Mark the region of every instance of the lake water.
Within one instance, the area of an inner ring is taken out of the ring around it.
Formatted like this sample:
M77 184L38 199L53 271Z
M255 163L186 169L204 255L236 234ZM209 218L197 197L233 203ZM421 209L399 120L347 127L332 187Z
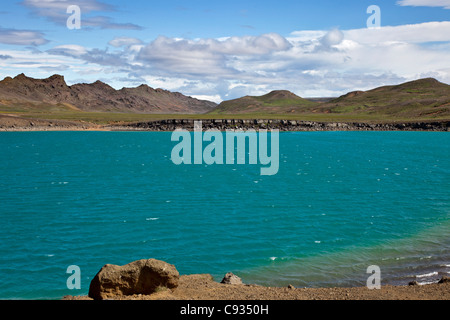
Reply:
M280 133L280 162L278 175L260 176L260 165L173 165L171 152L176 143L171 141L171 133L135 132L20 132L0 134L0 299L58 299L65 295L87 295L90 282L102 266L108 263L122 265L140 259L155 258L174 264L181 274L211 273L219 282L227 272L233 272L246 282L263 285L309 287L358 286L366 285L368 265L379 265L383 284L406 284L413 279L423 283L433 282L450 272L450 133L420 132L338 132ZM81 290L69 290L66 285L67 267L75 264L81 268Z

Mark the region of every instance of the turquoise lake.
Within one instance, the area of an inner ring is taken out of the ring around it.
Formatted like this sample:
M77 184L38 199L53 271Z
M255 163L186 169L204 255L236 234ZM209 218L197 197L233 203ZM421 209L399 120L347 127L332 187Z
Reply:
M277 286L317 287L364 286L370 274L365 273L370 265L379 265L383 284L406 284L413 279L423 283L434 282L450 272L450 133L441 132L280 132L280 161L278 175L260 176L261 165L175 165L171 160L171 152L176 143L171 141L171 133L139 132L7 132L0 135L0 299L58 299L66 295L84 295L88 293L90 281L104 264L123 265L139 259L155 258L174 264L181 274L211 273L219 282L228 271L241 277L244 283ZM69 290L66 285L70 264L81 268L81 290Z

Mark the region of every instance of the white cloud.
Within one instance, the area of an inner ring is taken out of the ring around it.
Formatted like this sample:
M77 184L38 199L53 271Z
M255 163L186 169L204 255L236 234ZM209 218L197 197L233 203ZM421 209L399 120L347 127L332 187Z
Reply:
M344 31L345 39L350 39L363 44L377 44L389 42L402 42L413 43L436 42L446 42L450 41L450 21L445 21L443 22L430 22L418 24L395 26L387 26L376 29L359 29Z
M6 29L0 27L0 43L13 45L36 46L42 45L48 43L48 40L45 39L43 34L39 32L35 31L26 30Z
M220 95L216 94L217 95L193 95L192 97L200 100L204 100L211 101L217 103L223 102L222 101L222 99Z
M125 46L129 46L142 44L142 41L136 38L126 37L116 37L108 43L110 45L117 48Z
M113 7L110 5L100 2L97 0L78 0L75 2L71 0L23 0L22 3L23 5L42 11L61 11L65 12L68 6L73 5L78 5L84 12L99 11L104 11L111 10Z
M197 76L232 75L238 72L232 65L234 60L241 56L252 56L269 55L281 51L289 50L292 45L283 37L277 34L272 33L259 36L234 37L219 39L200 39L196 40L176 39L172 39L161 36L143 48L138 56L141 60L162 71L173 72Z
M446 9L450 9L450 0L401 0L396 3L402 6L417 6L436 7L443 7Z
M244 55L267 54L278 51L283 51L288 49L292 46L285 38L278 34L274 33L270 33L259 36L231 37L220 40L213 39L199 40L198 43L207 45L210 49L219 53L234 55Z
M139 60L152 67L166 73L166 75L175 74L179 74L199 76L214 73L222 74L226 71L221 54L210 49L206 43L196 41L171 39L166 37L161 36L143 48L138 55Z
M108 12L116 9L114 6L95 0L79 0L75 1L71 0L24 0L20 3L28 8L36 15L47 18L49 20L59 25L66 26L68 16L67 13L67 8L71 5L76 5L80 7L82 16L82 20L81 23L82 27L96 27L104 29L114 29L137 30L143 29L139 26L131 23L118 23L113 21L110 17L104 16L88 16L93 12Z
M50 50L49 51L51 54L58 55L72 56L76 57L80 57L86 54L88 51L85 47L78 45L60 45L62 46L57 46Z
M321 38L321 43L326 47L331 47L339 44L343 41L344 37L344 34L338 29L334 29L330 31L329 31L325 36Z

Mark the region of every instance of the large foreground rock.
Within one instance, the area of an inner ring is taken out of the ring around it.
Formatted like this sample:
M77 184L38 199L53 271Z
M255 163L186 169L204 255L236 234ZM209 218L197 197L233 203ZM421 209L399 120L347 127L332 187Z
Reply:
M89 292L89 297L98 300L102 300L112 298L115 296L141 294L148 295L154 293L158 287L163 287L171 289L176 288L179 283L179 273L174 266L165 262L153 259L145 260L145 259L130 263L124 266L120 266L107 264L101 269L91 282Z

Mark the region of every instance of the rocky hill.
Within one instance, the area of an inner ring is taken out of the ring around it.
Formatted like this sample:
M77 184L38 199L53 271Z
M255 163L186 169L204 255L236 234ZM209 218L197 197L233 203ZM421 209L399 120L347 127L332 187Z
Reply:
M450 86L431 78L426 78L397 85L380 87L369 91L354 91L334 99L327 98L321 99L304 99L288 91L274 91L263 96L256 97L250 96L223 102L209 113L213 114L287 114L312 115L316 114L345 115L360 117L370 116L370 118L382 120L389 119L425 119L450 118Z
M302 98L289 91L283 90L277 90L262 96L246 96L241 98L223 102L210 113L215 114L239 114L262 113L276 114L299 113L318 104Z
M125 88L117 90L100 81L90 84L76 84L72 86L67 85L63 76L54 75L46 79L34 79L21 74L14 78L8 77L0 82L0 104L5 111L9 107L15 111L39 111L46 112L50 111L71 110L94 112L142 113L172 114L176 113L193 114L208 112L217 105L213 102L195 99L176 92L172 92L161 89L154 89L146 85L142 85L136 88Z
M432 78L427 78L404 83L399 85L381 87L367 91L354 91L335 99L317 106L313 111L319 113L347 113L362 114L385 115L396 117L418 118L429 117L446 117L450 116L450 85L442 83Z

